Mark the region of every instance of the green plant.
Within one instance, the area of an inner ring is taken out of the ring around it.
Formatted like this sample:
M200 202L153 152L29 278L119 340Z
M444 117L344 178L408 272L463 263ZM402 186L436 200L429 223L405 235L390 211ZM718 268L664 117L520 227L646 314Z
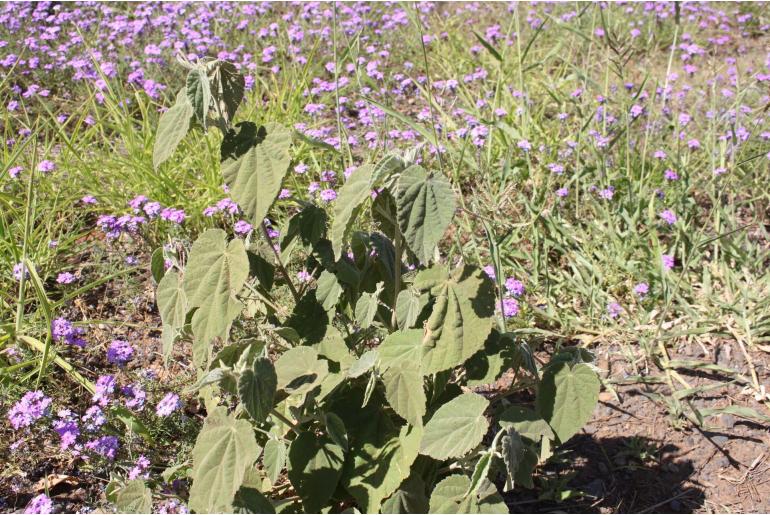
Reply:
M154 166L161 166L192 127L217 127L222 131L221 170L230 192L254 227L261 227L264 238L229 239L223 229L206 230L191 247L184 266L152 269L159 278L157 293L166 353L178 339L192 339L193 361L200 371L194 390L204 399L208 413L192 453L190 508L197 512L263 512L302 509L311 513L355 507L365 512L507 512L494 481L500 478L505 491L517 484L532 486L531 474L540 459L548 458L552 444L566 441L587 421L596 403L600 384L587 352L568 350L555 355L540 371L527 344L501 331L494 283L478 267L462 262L454 266L442 262L437 249L455 214L455 193L447 178L412 162L413 158L394 155L356 169L340 190L327 232L327 212L318 206L304 202L288 219L279 244L273 242L263 220L272 210L291 160L292 132L276 124L231 123L243 95L243 79L229 63L214 60L188 63L189 77L174 106L162 116L154 151ZM518 379L538 392L533 407L511 405L504 394L490 401L473 388L493 382L512 367ZM135 481L110 493L121 511L148 507L151 490ZM313 281L295 284L289 269L309 269Z

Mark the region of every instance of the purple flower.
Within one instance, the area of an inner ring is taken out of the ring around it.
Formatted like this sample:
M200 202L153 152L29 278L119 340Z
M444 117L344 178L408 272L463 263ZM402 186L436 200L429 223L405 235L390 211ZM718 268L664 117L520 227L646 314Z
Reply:
M125 406L130 409L142 410L146 399L146 392L137 384L133 384L121 388L121 393L127 398L124 402Z
M505 282L505 287L507 291L515 297L518 297L524 294L525 288L522 282L512 277L508 277Z
M727 169L723 167L717 167L719 168L715 168L713 172L714 176L719 176L724 174L727 173Z
M181 407L181 403L179 398L176 394L169 392L161 400L156 407L156 414L160 417L164 417L168 416Z
M61 418L55 421L53 425L54 429L60 437L61 441L60 445L62 450L66 450L76 444L78 436L80 435L80 430L76 420L71 415L70 410L61 410L59 414Z
M48 514L52 513L53 508L53 504L51 499L47 495L43 494L39 494L33 498L26 507L24 513L27 514Z
M503 305L503 314L505 318L510 318L516 316L519 312L519 305L516 299L512 298L505 298L502 303Z
M52 323L52 334L54 341L58 342L63 341L69 345L74 345L80 347L85 347L86 343L80 336L86 332L82 328L73 326L72 323L62 317L55 319Z
M633 290L638 296L642 298L646 296L648 294L649 290L649 286L646 282L642 282L635 285Z
M23 263L19 262L14 265L13 270L13 276L16 281L21 281L23 275L25 279L29 279L29 272L26 267Z
M483 267L483 271L488 277L494 281L496 277L495 270L494 266L490 265Z
M661 256L661 261L663 266L665 270L670 270L674 267L675 263L675 260L673 255L667 254L665 254Z
M19 429L23 427L28 427L48 413L52 400L48 397L44 395L42 391L37 390L27 392L19 401L12 406L8 413L8 418L11 424L14 429Z
M662 218L668 225L672 225L676 223L677 219L677 217L675 213L669 209L667 209L659 213L660 218Z
M87 205L94 205L98 203L98 202L95 197L94 197L90 195L85 195L87 196L82 197L80 201L84 204Z
M619 317L622 314L623 310L622 306L618 303L613 301L607 305L607 311L610 318L615 319Z
M640 116L644 113L644 107L640 105L636 104L631 107L630 112L632 118L636 118Z
M320 192L320 197L323 201L328 202L334 201L337 197L337 194L335 190L331 189L325 189Z
M101 407L97 405L92 405L86 412L82 418L82 421L85 425L86 430L91 431L96 431L104 425L107 421L106 417Z
M284 189L281 190L278 197L280 199L286 199L291 197L291 193L289 189L284 188Z
M556 190L556 195L561 198L568 196L569 192L568 188L564 187L563 187Z
M119 442L117 437L113 436L102 436L86 443L85 448L94 452L110 461L114 460L119 448Z
M107 358L108 362L122 367L126 365L133 357L134 350L130 343L126 341L116 339L111 342L107 350Z
M614 195L614 187L610 186L606 188L601 190L600 189L599 196L602 198L606 200L612 200L612 199Z
M44 173L49 173L55 170L56 166L55 163L49 160L43 160L38 164L37 169L39 172Z
M677 181L679 178L678 174L674 170L668 169L664 172L664 177L666 180L673 181Z
M528 140L524 139L519 141L518 140L517 145L518 147L526 152L530 151L532 147L530 142Z
M234 224L233 228L235 233L238 234L245 235L252 231L252 225L244 220L240 220Z
M62 272L57 275L56 283L61 284L69 284L73 283L76 279L75 275L69 272Z
M303 283L309 282L312 278L312 275L306 271L305 270L301 270L301 271L297 273L297 277L300 282Z
M305 163L298 163L294 168L294 172L301 175L305 173L306 173L309 168Z
M10 177L14 179L18 177L23 170L23 167L19 166L14 166L16 167L13 167L8 170L9 174Z
M102 375L97 380L95 387L95 392L91 400L101 406L106 406L109 402L111 397L115 390L116 385L115 378L110 375Z
M147 457L141 454L135 463L135 464L129 472L128 477L129 480L133 480L139 478L140 476L147 477L146 471L149 467L151 463Z

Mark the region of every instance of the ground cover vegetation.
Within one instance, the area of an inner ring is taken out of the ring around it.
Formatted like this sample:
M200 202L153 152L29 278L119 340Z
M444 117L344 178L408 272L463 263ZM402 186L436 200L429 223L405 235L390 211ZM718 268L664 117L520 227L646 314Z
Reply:
M271 512L494 513L533 509L589 511L762 511L770 470L763 460L770 414L767 388L770 323L768 294L769 55L765 4L634 3L630 4L451 3L10 3L0 6L0 98L4 142L0 167L0 312L1 508L8 511ZM695 437L716 448L709 455Z

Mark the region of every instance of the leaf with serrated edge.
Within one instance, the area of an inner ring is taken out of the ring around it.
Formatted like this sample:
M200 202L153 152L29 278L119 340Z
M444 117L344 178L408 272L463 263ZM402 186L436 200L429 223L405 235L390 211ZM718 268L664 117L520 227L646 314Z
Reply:
M466 393L453 399L439 408L431 418L426 425L419 452L435 459L442 460L450 458L458 458L464 455L480 443L490 424L483 413L490 403L483 397L474 393Z
M370 165L364 165L355 170L347 179L340 190L334 204L334 215L330 235L335 260L339 260L342 254L342 247L348 236L361 205L370 196L372 187L372 175L374 167Z
M423 350L422 343L423 329L409 329L402 331L397 331L386 336L378 348L379 357L383 369L393 366L397 366L403 362L408 362L421 363L421 358Z
M152 494L151 489L147 488L143 480L138 479L127 482L125 487L118 491L115 504L119 512L133 514L150 513L152 510Z
M418 364L413 362L403 362L399 365L392 366L386 370L383 376L386 399L397 414L414 426L421 426L423 417L426 412L426 398L423 386L423 377Z
M195 338L193 356L196 365L201 366L209 361L211 339L225 336L230 324L242 309L242 304L234 297L242 288L248 276L248 259L242 240L236 239L226 243L226 233L219 229L212 229L203 233L192 246L184 278L184 289L188 302L188 308L199 307L192 318L192 327Z
M333 494L342 473L344 461L344 450L326 437L319 438L310 432L302 432L292 443L289 450L288 471L289 480L301 498L306 512L311 513L319 513Z
M381 291L381 287L382 283L379 283L377 291L370 293L366 292L361 295L356 303L355 310L355 317L356 321L363 330L370 327L377 313L379 305L379 295Z
M373 367L377 360L378 356L378 350L369 350L362 355L352 364L348 370L348 377L353 378L359 377L369 371Z
M262 357L254 360L252 368L245 370L241 375L238 382L238 390L239 398L247 412L257 424L262 424L273 406L277 385L277 377L273 364L269 359Z
M589 420L598 400L600 381L596 373L586 364L571 365L565 362L561 362L545 367L540 385L538 389L536 403L538 412L549 424L556 434L560 442L565 442L571 437Z
M286 464L286 460L288 453L286 446L282 441L274 439L269 439L265 445L263 455L263 464L267 473L268 478L272 484L276 483L280 477L282 471Z
M203 69L197 68L189 71L186 83L186 87L187 97L192 107L196 118L205 129L206 127L206 120L211 103L211 91L208 77Z
M462 513L477 514L485 514L508 513L507 507L493 485L476 493L467 494L471 484L471 479L464 475L456 474L445 478L437 484L431 495L428 513L458 514Z
M494 314L495 302L494 287L489 279L480 269L464 264L449 274L445 266L435 266L419 273L415 280L415 287L422 291L429 291L435 300L431 314L426 323L423 344L422 366L424 374L432 374L461 365L481 348L495 324Z
M171 337L168 342L164 340L163 354L167 357L170 353L174 335L184 326L186 315L188 310L187 299L184 289L184 285L178 273L174 271L169 271L163 276L158 285L156 293L156 301L163 326L164 331L168 330Z
M405 289L398 293L396 304L396 316L398 325L401 330L412 327L415 323L420 313L421 309L420 296L415 292L409 289Z
M239 205L247 219L255 226L262 224L281 189L281 185L290 163L291 132L277 123L268 123L263 127L258 127L252 122L242 122L228 132L223 140L221 148L221 170L226 184L230 190L230 195Z
M406 242L412 251L423 264L427 263L431 260L434 250L452 221L456 205L455 197L450 184L442 175L428 175L420 165L412 165L403 172L399 179L396 200L398 208L398 218L399 226Z
M246 420L238 420L227 414L227 409L222 406L212 411L206 419L197 439L192 453L193 461L192 477L193 483L190 491L189 508L199 513L231 512L233 497L242 483L247 470L259 456L260 449L256 441L251 425Z
M188 132L190 127L190 121L194 114L193 106L182 92L177 98L176 104L163 113L160 118L153 150L153 166L156 171L161 164L171 157L179 144L184 138Z
M317 287L315 291L316 299L323 307L327 311L334 309L343 291L343 289L336 277L334 273L324 270L321 274L317 282Z

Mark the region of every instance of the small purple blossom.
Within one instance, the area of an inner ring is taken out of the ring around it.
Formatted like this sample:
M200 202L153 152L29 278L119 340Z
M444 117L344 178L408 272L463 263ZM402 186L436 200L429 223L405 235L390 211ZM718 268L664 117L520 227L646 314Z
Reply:
M607 312L611 319L616 319L622 314L623 310L622 306L618 303L613 301L607 305Z
M244 220L240 220L234 224L233 229L236 234L245 235L252 231L252 225Z
M666 169L664 173L664 178L669 181L675 181L679 180L679 176L676 171L670 169Z
M44 173L49 173L55 170L56 166L55 163L49 160L43 160L38 164L37 169L39 172Z
M67 344L77 346L82 348L86 346L86 341L81 336L85 332L83 328L77 327L67 320L61 317L52 321L52 334L54 341L60 342L63 341Z
M178 395L173 393L169 392L161 400L156 407L156 414L160 417L165 417L171 415L175 411L181 407L181 403Z
M115 390L116 384L115 378L111 375L102 375L97 380L95 387L95 392L91 400L101 406L106 406L109 402Z
M672 270L675 265L675 260L673 255L667 254L665 254L661 256L661 261L662 265L665 270Z
M44 395L42 391L37 390L27 392L19 401L12 406L8 413L8 418L13 428L18 429L31 426L35 422L46 415L51 407L52 399Z
M335 190L331 189L325 189L320 192L320 198L325 202L331 202L333 201L337 198L337 194Z
M74 283L76 279L75 275L69 272L62 272L57 275L56 283L61 284L69 284Z
M113 436L102 436L86 443L85 448L111 461L115 459L118 450L120 445L117 437Z
M516 316L519 312L519 305L517 300L513 298L504 298L502 303L503 309L503 314L505 318L510 318Z
M518 280L513 277L508 277L505 282L505 287L508 292L515 297L518 297L524 294L525 290L524 284Z
M24 513L27 514L48 514L52 513L53 508L53 504L51 499L45 494L40 494L32 498L32 499L26 507Z
M676 223L677 219L677 217L675 213L669 209L667 209L659 213L660 218L664 220L668 225L672 225Z
M135 409L139 411L143 409L146 398L146 392L137 384L132 384L121 388L121 392L125 398L124 403L127 408L131 409Z
M107 350L107 361L110 363L115 364L121 367L126 365L132 358L134 353L134 350L130 343L126 341L116 339L111 342Z
M645 297L648 294L649 290L649 286L646 282L642 282L635 285L633 291L641 298Z
M139 478L140 476L146 478L147 476L146 472L149 467L151 463L147 457L141 454L135 463L135 464L129 472L128 477L129 480L133 480Z

